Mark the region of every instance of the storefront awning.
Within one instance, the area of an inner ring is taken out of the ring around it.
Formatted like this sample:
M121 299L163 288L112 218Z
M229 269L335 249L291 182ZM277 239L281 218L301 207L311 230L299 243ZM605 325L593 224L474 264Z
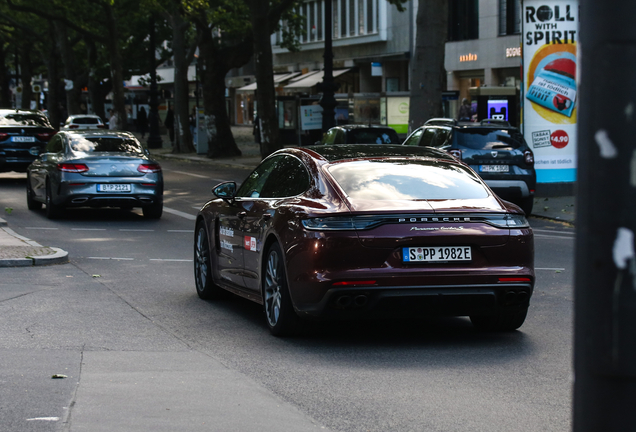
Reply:
M319 83L323 81L324 73L323 69L314 73L310 75L308 74L295 81L284 87L287 90L296 90L309 89ZM351 69L341 69L339 70L334 70L333 73L334 78L345 73Z
M300 72L288 72L290 73L278 74L274 74L274 85L277 86L281 83L300 75ZM257 83L255 82L248 85L238 88L236 92L252 92L257 90Z

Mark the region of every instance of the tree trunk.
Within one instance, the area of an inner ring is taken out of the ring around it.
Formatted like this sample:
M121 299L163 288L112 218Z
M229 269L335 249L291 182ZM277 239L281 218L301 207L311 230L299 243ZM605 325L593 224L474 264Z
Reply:
M60 105L61 101L60 83L61 79L59 71L59 55L54 40L55 31L54 27L51 23L49 26L49 36L50 44L46 53L43 53L44 61L46 65L48 82L47 107L48 114L51 125L57 130L59 130L61 119Z
M438 17L448 17L448 4L446 0L419 0L416 22L417 31L415 49L411 62L411 90L409 120L409 127L411 131L420 126L428 119L441 116L443 112L442 107L442 92L446 86L446 76L444 65L445 43L447 38L447 21Z
M189 126L189 89L187 73L189 65L187 61L186 31L190 23L186 22L177 10L170 16L173 32L173 38L172 42L174 63L174 103L175 107L174 112L175 144L173 150L174 153L195 152Z
M203 23L197 21L197 27L201 36L200 49L200 55L204 68L202 72L202 90L208 140L208 152L207 156L211 158L239 156L242 154L233 137L225 103L225 76L232 69L242 66L248 62L252 54L253 43L251 37L247 36L244 40L228 47L218 48L209 28Z
M33 97L33 92L31 87L32 73L32 67L29 47L23 45L21 46L20 67L20 77L23 89L21 107L23 109L31 109L31 101Z
M66 24L57 21L54 22L57 45L63 62L65 79L73 82L73 88L70 90L66 90L67 110L69 115L80 113L81 95L81 88L77 80L77 69L74 58L73 47L72 47L68 37L68 30Z
M279 136L278 120L276 114L276 97L273 76L273 65L271 39L272 30L269 23L270 8L269 1L255 0L249 0L254 46L254 53L256 66L257 94L257 108L260 121L261 141L260 150L263 158L282 147Z
M127 123L127 116L125 106L125 100L123 82L123 69L121 56L119 48L117 25L114 14L113 7L110 2L104 2L103 4L106 14L106 22L108 30L109 42L107 47L109 52L111 67L113 102L113 110L117 116L117 129L124 130Z
M3 45L5 44L0 44L0 108L12 108L12 97L11 93L9 89L10 83L9 84L10 79L6 64L7 58L7 49Z
M89 69L88 80L88 89L92 112L104 119L106 118L105 107L105 99L106 93L103 91L101 83L95 78L95 72L97 65L97 50L94 42L90 40L87 40L88 60Z

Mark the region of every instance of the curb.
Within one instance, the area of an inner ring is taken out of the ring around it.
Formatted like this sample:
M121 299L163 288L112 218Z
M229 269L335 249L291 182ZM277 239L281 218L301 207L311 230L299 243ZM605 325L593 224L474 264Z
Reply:
M4 219L0 218L0 226L6 226L8 225L6 221Z
M54 254L42 256L19 258L0 259L0 267L20 267L41 266L57 264L64 264L69 263L68 252L59 248L51 247L55 252Z

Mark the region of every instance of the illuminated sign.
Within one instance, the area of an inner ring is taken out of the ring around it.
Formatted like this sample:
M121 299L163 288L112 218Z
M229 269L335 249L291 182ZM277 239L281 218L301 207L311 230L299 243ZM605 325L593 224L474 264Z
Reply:
M463 55L460 56L459 59L460 62L468 62L477 61L479 55L470 53L469 54Z
M507 58L516 57L520 57L521 55L521 47L513 47L509 48L506 48L505 52Z

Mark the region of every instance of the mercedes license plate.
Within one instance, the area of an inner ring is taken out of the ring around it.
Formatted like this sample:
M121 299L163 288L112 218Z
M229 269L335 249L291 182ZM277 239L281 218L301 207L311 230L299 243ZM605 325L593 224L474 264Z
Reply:
M36 141L35 137L29 136L13 136L11 139L12 142L34 142Z
M100 192L130 192L131 190L131 185L129 184L98 184L97 187L97 191Z
M509 166L507 165L480 165L479 170L481 172L508 172L509 170Z
M467 246L457 246L453 247L403 247L403 262L436 262L459 261L471 261L471 247Z

